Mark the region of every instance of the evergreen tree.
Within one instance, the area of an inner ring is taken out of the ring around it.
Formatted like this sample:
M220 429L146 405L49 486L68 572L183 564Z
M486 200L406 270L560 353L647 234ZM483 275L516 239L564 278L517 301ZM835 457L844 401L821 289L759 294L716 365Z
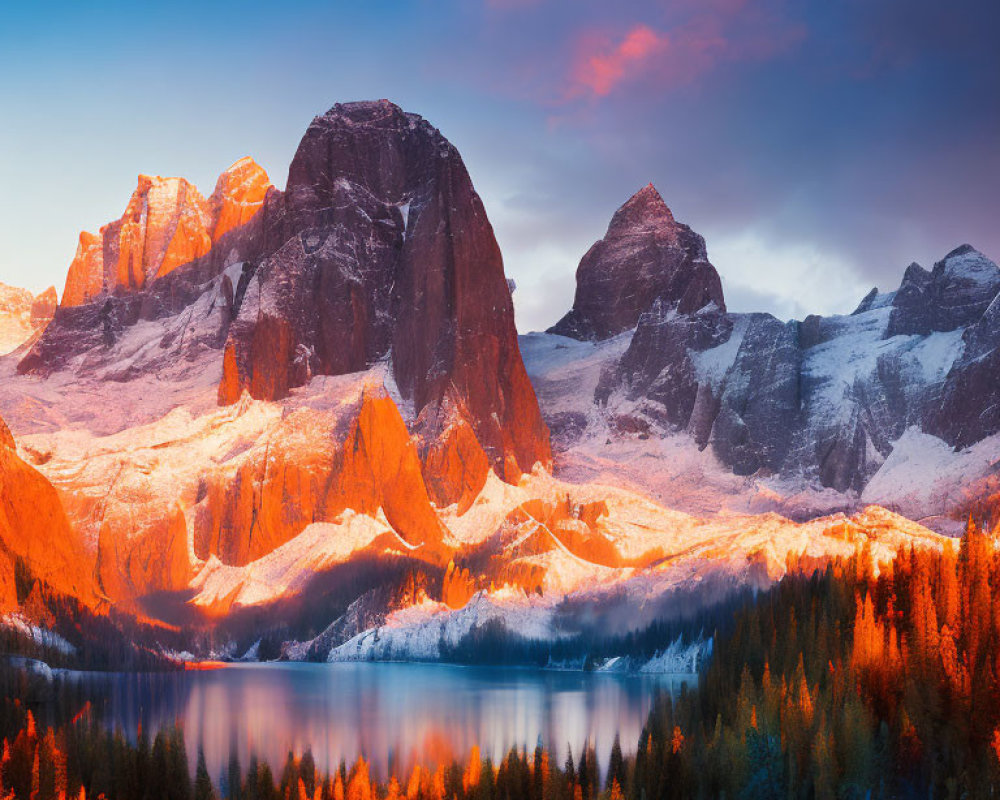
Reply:
M194 787L194 800L216 800L216 794L207 767L203 748L199 745L198 750L196 772Z

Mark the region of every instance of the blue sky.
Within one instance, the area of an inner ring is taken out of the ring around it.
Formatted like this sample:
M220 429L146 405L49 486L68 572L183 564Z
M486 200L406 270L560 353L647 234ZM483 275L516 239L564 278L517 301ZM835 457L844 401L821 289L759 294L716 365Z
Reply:
M62 284L81 229L94 230L120 215L140 173L186 176L208 195L219 172L242 155L253 155L283 187L290 158L310 119L338 101L386 97L434 122L460 149L493 221L509 273L519 283L515 298L521 330L551 325L570 305L577 261L632 192L652 180L679 218L703 234L734 310L768 310L782 317L849 311L871 285L893 289L910 260L928 265L965 241L1000 259L1000 5L984 0L933 3L926 0L634 0L427 0L357 3L174 2L0 3L0 281L36 289Z

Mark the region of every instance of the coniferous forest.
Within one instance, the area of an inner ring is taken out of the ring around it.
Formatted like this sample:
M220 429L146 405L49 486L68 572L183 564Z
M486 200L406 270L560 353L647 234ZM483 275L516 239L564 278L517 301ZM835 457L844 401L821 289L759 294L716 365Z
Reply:
M210 775L200 752L192 775L181 729L111 733L101 722L99 697L86 696L80 685L7 670L0 716L3 740L2 783L5 796L41 800L83 796L125 800L186 800L224 797L251 800L365 800L369 798L587 800L594 798L709 798L990 797L1000 785L1000 555L993 538L971 523L957 547L901 550L890 563L874 564L867 547L816 570L791 562L785 579L734 610L724 631L716 631L715 653L695 689L657 700L631 756L616 742L610 753L564 751L554 742L513 749L496 764L474 749L463 762L418 765L406 775L375 776L363 758L328 775L319 773L310 753L290 753L285 764L239 763L234 755L224 775Z

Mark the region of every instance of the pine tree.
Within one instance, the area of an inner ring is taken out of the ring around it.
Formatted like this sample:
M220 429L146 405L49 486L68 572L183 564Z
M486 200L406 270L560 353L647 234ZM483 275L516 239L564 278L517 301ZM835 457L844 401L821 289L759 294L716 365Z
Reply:
M625 772L624 759L622 753L619 734L616 732L612 747L609 762L607 780L607 786L610 791L617 784L619 794L621 794L621 789L625 784Z
M227 772L227 797L231 800L243 800L242 783L242 774L240 766L238 752L235 746L231 748Z
M216 800L216 795L207 767L203 748L199 746L198 751L196 773L194 788L194 800Z

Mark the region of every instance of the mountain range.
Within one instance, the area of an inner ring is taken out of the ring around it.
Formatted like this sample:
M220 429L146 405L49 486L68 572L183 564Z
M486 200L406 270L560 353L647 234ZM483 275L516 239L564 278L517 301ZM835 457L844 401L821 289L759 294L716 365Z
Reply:
M782 321L768 314L730 312L703 238L676 219L652 184L630 197L579 264L574 305L549 332L518 335L503 260L488 217L458 151L431 123L386 101L338 104L309 124L280 191L253 159L243 158L223 173L207 199L185 179L141 176L121 218L81 237L61 297L0 290L0 325L11 350L0 366L0 611L31 616L20 589L25 575L101 614L114 613L192 632L190 647L200 655L262 657L260 642L270 636L287 658L437 658L441 649L493 620L524 638L557 639L588 626L625 630L781 577L791 557L822 560L863 546L882 559L904 544L939 548L973 508L989 508L1000 447L1000 404L993 376L1000 358L1000 267L966 244L927 270L911 264L895 292L871 291L851 315Z

